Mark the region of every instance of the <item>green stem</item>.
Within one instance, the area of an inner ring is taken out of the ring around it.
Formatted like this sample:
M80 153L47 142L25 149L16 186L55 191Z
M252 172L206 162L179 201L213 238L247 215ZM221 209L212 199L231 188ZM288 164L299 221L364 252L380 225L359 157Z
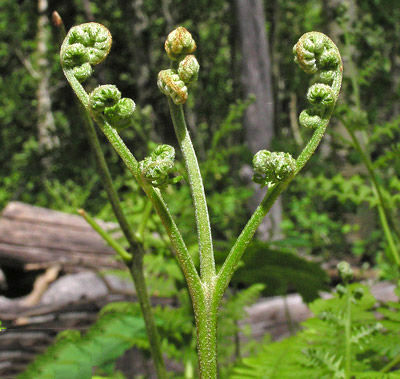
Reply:
M183 111L182 105L175 105L172 100L168 97L169 108L175 131L183 156L185 163L194 204L195 213L198 235L201 277L204 283L212 283L215 278L215 265L211 232L209 217L203 183L197 159L185 121Z
M112 247L123 260L126 264L132 261L132 255L129 253L108 233L88 214L81 208L78 212L88 223L106 242Z
M166 379L167 375L164 362L161 351L161 346L160 339L154 319L144 276L143 259L143 251L139 251L135 255L129 268L134 282L136 291L144 319L151 352L157 374L159 379Z
M391 369L393 367L400 363L400 354L399 354L386 365L380 370L380 372L385 373L389 372Z
M105 189L114 214L120 226L122 231L131 247L136 246L138 241L133 232L132 229L127 220L122 209L118 195L113 183L108 166L101 148L99 140L91 118L79 103L79 108L82 110L83 122L88 139L90 145L96 159L98 172Z
M152 207L152 203L150 201L146 201L140 225L139 225L137 233L137 237L141 243L144 243L144 236L147 223L151 214Z
M216 335L218 302L215 301L214 287L216 274L211 232L209 217L203 183L197 159L185 121L182 106L178 106L173 103L171 99L168 99L170 112L176 134L184 159L194 205L198 235L201 278L202 282L201 295L198 302L194 305L194 309L196 324L198 357L199 361L200 378L205 379L217 378L217 356Z
M381 187L379 183L375 173L371 162L369 158L362 148L357 138L352 130L344 124L352 140L354 146L360 155L367 169L371 183L373 188L373 192L378 204L378 211L383 230L391 252L393 259L398 266L400 266L400 257L390 229L388 221L388 217L390 217L390 214L385 203Z
M351 302L352 298L348 288L348 293L346 294L347 298L346 310L345 327L345 377L346 379L350 378L351 370L351 321Z
M202 307L196 307L195 312L197 339L197 345L199 365L200 375L200 379L217 379L217 339L216 335L217 327L217 319L218 307L214 301L213 302L215 295L207 298Z

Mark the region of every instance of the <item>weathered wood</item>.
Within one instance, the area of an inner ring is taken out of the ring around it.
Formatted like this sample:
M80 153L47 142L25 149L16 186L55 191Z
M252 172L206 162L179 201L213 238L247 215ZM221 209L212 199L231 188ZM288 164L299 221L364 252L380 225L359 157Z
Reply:
M81 267L85 269L86 265L94 264L101 268L115 268L123 266L113 258L115 252L108 246L103 241L80 216L67 214L60 212L12 201L3 211L0 220L0 265L11 266L19 266L34 263L62 264L64 269L68 271L77 271ZM116 228L116 224L99 221L104 229L111 230Z

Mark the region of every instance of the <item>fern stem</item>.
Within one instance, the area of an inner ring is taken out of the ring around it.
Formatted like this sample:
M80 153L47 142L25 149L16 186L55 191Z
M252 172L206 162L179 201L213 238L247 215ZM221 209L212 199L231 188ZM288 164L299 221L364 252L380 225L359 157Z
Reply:
M215 266L212 240L210 223L203 183L195 151L185 122L182 105L175 105L169 96L168 100L170 112L176 134L183 156L185 163L194 204L195 214L197 227L200 257L200 271L203 282L210 285L215 279Z
M349 290L346 295L347 297L345 321L345 378L347 379L351 378L351 323L352 321L351 316L351 304L352 297L350 292L349 294Z
M400 363L400 354L399 354L386 365L380 370L380 372L385 373L389 372L393 367Z
M136 292L141 308L145 324L151 352L158 378L161 379L166 379L167 375L163 358L162 356L160 338L155 323L149 297L147 290L144 274L143 259L143 251L141 248L140 251L136 254L129 267L135 286Z
M126 264L132 261L132 255L129 253L108 233L87 213L82 209L78 210L78 212L95 231L112 247L123 260Z
M153 187L141 179L140 172L137 161L120 137L116 130L109 125L101 116L91 115L118 154L128 169L137 181L151 201L161 220L169 236L171 243L188 284L189 291L194 302L197 301L197 293L203 293L199 276L179 230L163 199L159 190ZM70 70L64 69L64 73L76 95L84 107L86 111L90 113L89 100L89 96Z
M84 125L88 140L97 163L97 171L100 176L103 185L105 189L114 214L120 226L123 233L131 247L135 246L137 243L137 239L134 234L131 227L128 222L122 209L118 194L113 183L109 169L103 153L100 144L93 122L89 115L85 111L79 103L79 108L81 111L83 118L83 125Z
M137 233L137 237L142 244L144 241L144 236L146 228L147 223L150 217L151 212L152 208L152 204L150 201L146 201L146 203L144 209L143 214L140 225L139 225Z
M390 217L390 214L385 203L381 187L378 181L377 177L375 173L370 159L364 151L361 146L357 138L352 130L344 123L349 134L352 140L354 146L360 155L367 169L372 186L374 195L378 203L378 211L383 230L392 255L393 259L398 266L400 266L400 257L391 232L388 221L388 217Z

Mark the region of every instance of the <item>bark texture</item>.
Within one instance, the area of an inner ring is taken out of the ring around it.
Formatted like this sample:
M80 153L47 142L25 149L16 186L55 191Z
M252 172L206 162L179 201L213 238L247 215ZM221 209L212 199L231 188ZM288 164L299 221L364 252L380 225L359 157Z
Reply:
M253 154L262 149L268 149L274 133L274 107L272 85L271 65L268 38L266 34L263 2L259 0L235 0L236 13L238 24L240 47L242 58L242 85L245 96L255 95L255 101L248 108L245 114L244 121L246 140L250 150ZM279 199L275 204L259 229L259 237L264 240L271 238L279 234L279 227L281 220L281 205ZM256 192L250 204L251 211L259 204L266 191L254 186ZM249 176L245 174L245 178Z
M37 101L38 131L38 138L40 151L44 152L58 146L59 142L58 138L55 135L55 121L51 109L50 84L50 65L48 60L49 26L49 19L47 15L48 7L48 0L38 0L38 12L39 14L37 28L37 68L38 78ZM44 161L44 165L49 165L50 162Z

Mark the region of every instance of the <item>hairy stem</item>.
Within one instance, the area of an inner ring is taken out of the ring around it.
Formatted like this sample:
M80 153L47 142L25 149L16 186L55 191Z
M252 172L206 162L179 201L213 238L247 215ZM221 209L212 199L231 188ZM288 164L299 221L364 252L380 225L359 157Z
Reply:
M185 163L194 204L198 235L200 258L200 263L201 277L204 283L211 284L215 277L215 266L212 240L210 224L206 200L203 183L197 159L185 121L182 106L174 104L170 97L168 100L171 117L174 125L176 135L181 149Z

